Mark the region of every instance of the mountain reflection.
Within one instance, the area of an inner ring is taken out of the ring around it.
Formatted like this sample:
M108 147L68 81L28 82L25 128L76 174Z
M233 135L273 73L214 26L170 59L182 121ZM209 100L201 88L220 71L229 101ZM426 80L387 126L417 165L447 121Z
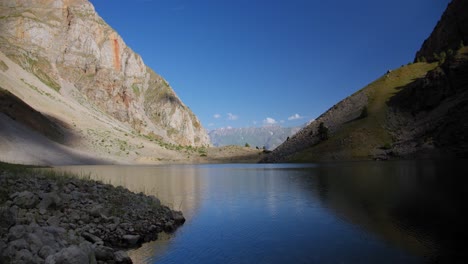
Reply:
M241 257L247 263L338 263L342 262L361 263L365 262L384 263L452 263L456 260L465 259L464 242L468 233L465 228L463 213L467 210L468 187L467 170L462 162L405 161L389 162L364 162L309 164L208 165L166 166L81 166L59 168L63 170L85 174L91 173L91 177L115 185L121 185L133 191L154 195L167 205L184 213L188 221L174 235L161 235L160 239L128 253L136 263L177 263L181 262L212 263L237 263Z
M202 192L202 178L198 176L199 171L189 167L179 166L175 167L167 166L130 166L101 165L97 166L66 166L56 168L59 170L78 174L79 175L89 175L93 179L117 186L122 186L134 192L142 192L148 195L153 195L160 199L163 204L168 206L172 209L182 211L185 217L189 218L194 215L200 204Z
M312 170L300 177L304 186L308 186L311 194L319 198L322 203L339 217L377 235L389 243L409 251L416 255L423 256L429 261L434 262L447 261L457 259L465 259L463 246L467 233L463 215L467 208L468 188L466 176L467 168L458 162L406 161L397 162L373 163L366 162L330 164L325 164Z

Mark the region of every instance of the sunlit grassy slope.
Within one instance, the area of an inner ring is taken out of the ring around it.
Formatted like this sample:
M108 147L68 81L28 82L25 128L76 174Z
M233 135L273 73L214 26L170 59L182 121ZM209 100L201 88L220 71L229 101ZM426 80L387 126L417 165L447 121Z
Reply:
M437 67L437 63L415 63L409 65L403 66L386 74L354 94L365 93L368 98L368 116L346 123L337 131L330 135L329 139L303 151L297 153L292 156L290 161L295 162L304 162L330 160L338 159L342 160L371 159L379 148L384 148L390 146L393 140L386 126L386 117L388 108L386 102L401 89L418 79L424 77L427 72Z

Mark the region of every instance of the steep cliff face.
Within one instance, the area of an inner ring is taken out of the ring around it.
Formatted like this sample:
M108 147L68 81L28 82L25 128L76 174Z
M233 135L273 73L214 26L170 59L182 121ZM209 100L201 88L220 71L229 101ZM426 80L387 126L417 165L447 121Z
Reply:
M106 113L120 121L129 124L140 133L178 144L200 146L209 144L208 136L198 119L180 100L165 80L146 66L141 57L130 49L119 35L99 17L91 3L86 0L36 0L32 1L7 0L0 2L0 50L47 85L60 93L64 83L70 83L84 95L88 101Z
M435 54L439 55L442 52L447 53L449 49L454 51L459 49L462 42L468 46L468 1L464 0L453 0L448 6L444 13L431 34L424 42L420 50L416 54L415 61L423 57L427 60L431 62L436 60Z

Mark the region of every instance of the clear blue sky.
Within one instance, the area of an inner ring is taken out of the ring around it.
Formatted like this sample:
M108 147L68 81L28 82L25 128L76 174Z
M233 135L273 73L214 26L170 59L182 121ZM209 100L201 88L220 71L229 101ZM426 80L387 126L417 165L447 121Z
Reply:
M120 34L128 46L141 55L145 63L168 81L181 99L200 119L207 130L230 126L234 127L261 126L267 123L276 123L285 126L299 125L315 118L339 101L376 79L390 69L396 68L413 60L415 53L431 32L450 0L394 0L390 1L370 0L211 0L139 0L125 1L91 0L100 16Z

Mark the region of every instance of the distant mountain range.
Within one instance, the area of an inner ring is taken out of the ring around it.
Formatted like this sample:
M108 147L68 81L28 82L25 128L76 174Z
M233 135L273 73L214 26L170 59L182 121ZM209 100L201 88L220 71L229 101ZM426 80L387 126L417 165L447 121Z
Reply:
M279 146L262 161L264 162L306 162L344 160L359 160L405 158L468 158L468 63L468 40L468 0L453 0L448 6L429 38L425 40L420 50L416 53L414 62L383 74L377 80L333 106L310 124Z
M299 131L302 127L292 127L270 126L264 127L257 127L235 128L221 128L210 131L208 134L213 145L218 147L232 145L244 146L247 144L251 147L257 147L261 148L265 147L266 149L271 150L275 148L290 137Z

